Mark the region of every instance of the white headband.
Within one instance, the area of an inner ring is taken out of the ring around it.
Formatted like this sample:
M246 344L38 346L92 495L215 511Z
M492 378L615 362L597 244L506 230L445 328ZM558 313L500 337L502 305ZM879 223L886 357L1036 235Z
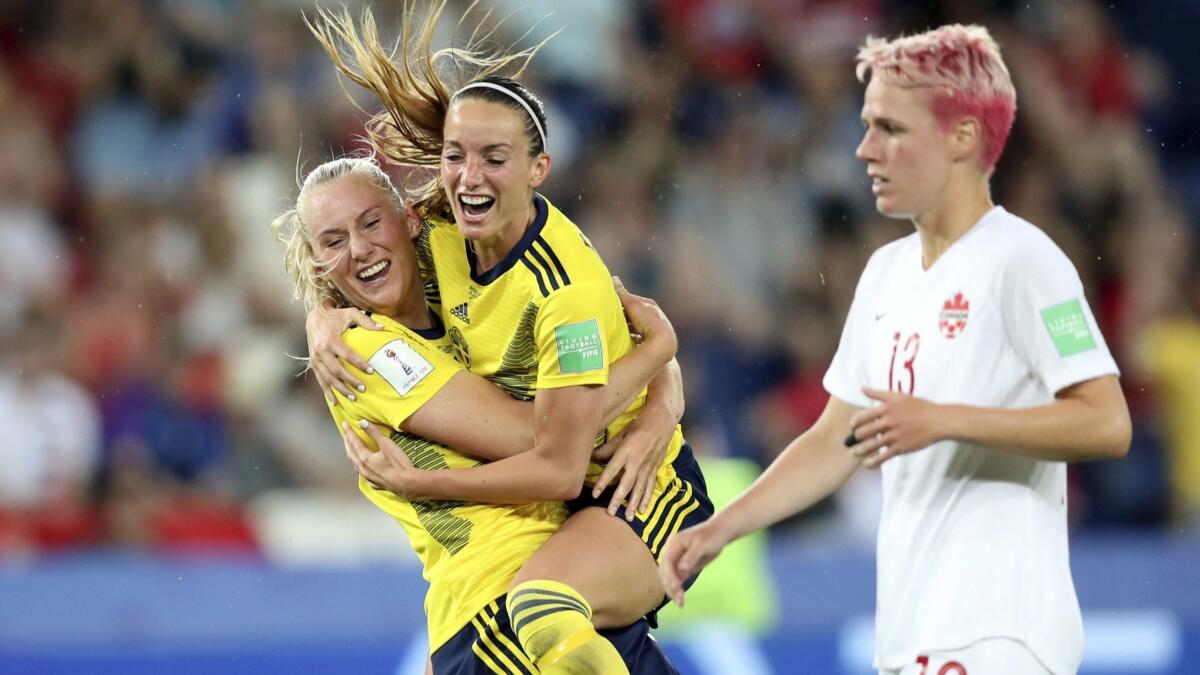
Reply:
M503 93L517 101L526 111L532 120L537 130L543 146L543 151L548 151L546 135L544 130L538 118L530 104L523 98L508 88L489 82L481 81L468 84L459 89L452 95L451 99L458 97L461 93L474 88L486 88L495 90Z

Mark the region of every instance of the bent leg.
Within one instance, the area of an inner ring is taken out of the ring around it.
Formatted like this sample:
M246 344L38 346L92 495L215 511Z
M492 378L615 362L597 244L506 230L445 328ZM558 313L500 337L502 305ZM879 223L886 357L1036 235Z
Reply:
M574 514L535 552L518 573L512 587L534 580L551 580L571 586L589 602L593 613L592 621L597 628L611 628L629 625L657 607L663 598L663 591L657 577L657 564L646 545L624 520L611 516L603 508L589 507Z
M690 447L685 442L673 462L661 468L651 506L648 511L629 522L624 519L624 506L618 510L618 518L605 512L614 488L595 498L586 489L580 497L566 504L573 514L527 562L518 574L513 584L540 579L557 581L570 585L582 594L592 606L594 626L602 629L628 626L645 615L655 626L654 613L665 601L657 571L657 557L668 539L681 528L693 526L711 517L714 508L707 496L704 479Z

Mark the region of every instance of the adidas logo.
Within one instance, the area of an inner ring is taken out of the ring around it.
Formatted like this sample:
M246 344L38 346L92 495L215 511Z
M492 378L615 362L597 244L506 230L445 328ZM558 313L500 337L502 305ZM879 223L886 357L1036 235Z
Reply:
M468 314L468 307L465 302L450 309L451 314L469 326L470 322Z

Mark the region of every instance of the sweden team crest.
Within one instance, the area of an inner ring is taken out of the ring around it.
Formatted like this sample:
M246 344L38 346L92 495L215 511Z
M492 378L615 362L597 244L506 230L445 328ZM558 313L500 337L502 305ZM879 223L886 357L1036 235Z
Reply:
M938 324L943 336L949 339L954 339L963 332L967 323L970 303L960 290L952 297L944 302L940 315Z
M471 357L469 347L461 331L456 326L452 326L448 331L449 337L458 361L466 368L470 368L471 364Z

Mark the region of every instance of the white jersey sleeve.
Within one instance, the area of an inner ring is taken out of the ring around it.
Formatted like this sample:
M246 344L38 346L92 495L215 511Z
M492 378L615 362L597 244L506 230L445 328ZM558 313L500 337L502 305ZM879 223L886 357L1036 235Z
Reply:
M865 316L870 311L869 300L863 290L866 278L872 267L869 261L859 281L839 341L837 350L823 379L823 386L829 394L853 406L868 407L871 402L862 391L862 387L869 382L866 356L863 352L868 345L860 337L869 317Z
M1004 325L1015 351L1051 394L1073 384L1104 375L1118 374L1118 369L1109 351L1085 296L1079 275L1067 256L1046 236L1037 237L1006 265L1000 282Z

